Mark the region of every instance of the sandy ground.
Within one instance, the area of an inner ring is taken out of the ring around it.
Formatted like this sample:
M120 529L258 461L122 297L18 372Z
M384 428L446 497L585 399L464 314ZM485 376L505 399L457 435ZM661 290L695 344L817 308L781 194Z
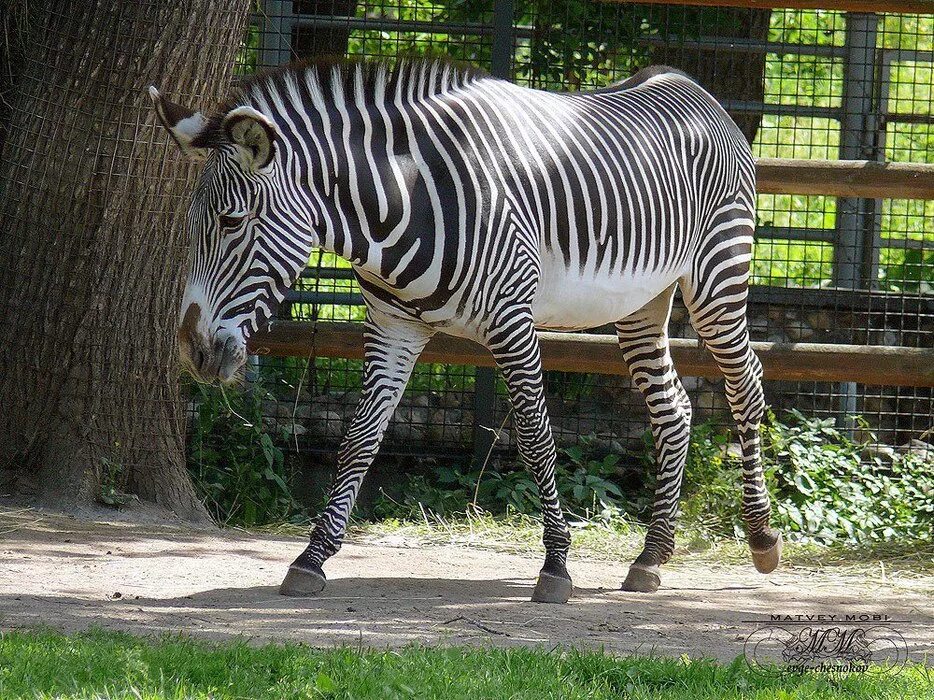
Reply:
M327 564L328 586L317 599L279 597L276 590L288 564L303 547L301 539L123 523L100 523L27 511L0 510L0 630L43 626L72 631L96 626L139 633L180 632L215 639L242 637L254 641L301 641L312 645L359 644L382 647L414 643L602 647L612 651L701 656L730 660L743 653L743 640L769 615L873 613L904 621L896 626L906 641L911 658L934 663L934 578L847 575L841 570L782 569L767 577L746 566L669 564L664 570L662 588L653 596L617 591L627 565L574 559L569 567L575 579L575 594L568 606L539 605L528 601L540 563L537 559L454 545L418 547L384 543L348 544Z

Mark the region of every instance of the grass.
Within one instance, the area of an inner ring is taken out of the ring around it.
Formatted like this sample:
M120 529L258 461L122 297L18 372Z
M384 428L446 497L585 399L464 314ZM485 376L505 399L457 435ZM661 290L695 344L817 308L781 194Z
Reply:
M741 658L726 666L708 660L668 659L641 656L617 657L602 653L558 650L434 648L412 646L397 651L344 648L320 650L300 645L250 646L241 641L215 644L180 637L142 638L99 630L68 636L49 631L13 632L0 636L0 695L4 700L33 699L84 700L186 700L346 698L536 698L623 698L627 700L799 700L845 698L875 700L910 698L917 700L934 697L934 678L930 668L913 664L892 675L862 674L834 680L820 675L763 675L750 670Z

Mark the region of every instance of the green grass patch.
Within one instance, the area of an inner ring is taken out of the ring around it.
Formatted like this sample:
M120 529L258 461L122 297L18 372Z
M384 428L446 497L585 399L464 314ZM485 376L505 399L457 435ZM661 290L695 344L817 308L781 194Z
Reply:
M0 697L9 700L22 698L172 700L351 698L563 698L603 698L693 700L795 700L845 698L878 700L934 697L934 679L929 668L912 664L893 676L855 675L837 680L818 675L763 676L749 669L741 658L726 666L707 660L617 657L599 652L408 647L397 651L346 649L319 650L300 645L250 646L242 642L214 644L183 638L142 638L102 631L66 636L51 631L5 633L0 639Z

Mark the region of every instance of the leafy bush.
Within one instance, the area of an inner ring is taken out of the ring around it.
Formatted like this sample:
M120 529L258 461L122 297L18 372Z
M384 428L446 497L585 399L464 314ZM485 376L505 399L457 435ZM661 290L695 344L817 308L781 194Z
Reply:
M697 426L692 430L690 447L686 463L681 506L681 521L687 527L718 536L744 536L741 515L742 483L741 462L730 455L731 432L726 428L705 423Z
M773 499L773 522L790 540L823 544L866 544L894 538L930 542L934 536L934 465L920 456L891 452L886 458L866 449L867 445L850 439L834 427L833 419L810 418L792 409L781 422L770 414L762 426L762 452L767 484ZM717 536L744 536L741 515L742 481L741 464L738 454L732 454L729 431L702 424L694 429L686 470L681 511L684 525Z
M562 451L570 463L559 463L557 470L559 495L565 503L572 504L584 509L585 513L599 512L604 505L617 505L617 501L623 498L623 494L618 486L612 480L616 475L621 456L610 452L599 459L594 452L592 439L584 438L581 446L575 446Z
M833 420L812 419L792 410L783 424L770 414L762 429L762 451L767 484L773 497L773 523L793 540L823 544L864 544L897 538L927 542L934 538L934 466L922 457L893 452L887 458L867 455L866 445L849 439L833 426ZM556 473L558 490L565 508L575 516L587 519L613 513L648 521L655 482L651 434L647 433L643 451L609 454L604 443L593 436L581 438L581 445L560 451ZM379 517L419 517L422 508L442 514L462 512L474 504L493 513L537 513L540 505L533 477L517 464L489 466L484 472L459 470L449 465L435 467L427 473L407 477L399 487L399 499L384 498L374 512ZM729 431L706 423L694 427L685 473L681 511L684 527L717 536L744 536L741 514L742 482L741 463Z
M398 499L385 495L373 510L376 517L419 517L422 508L441 514L463 512L473 504L494 513L536 513L540 511L538 488L531 474L517 462L505 465L490 465L486 469L465 471L449 464L434 467L428 474L409 475L400 483ZM596 446L597 442L593 436L583 436L580 445L562 451L556 470L556 477L563 506L574 513L587 518L604 511L607 506L620 508L624 493L616 482L619 469L620 455L607 453Z
M787 426L774 421L764 429L764 450L776 496L777 518L783 529L796 535L796 539L826 544L839 542L861 544L898 538L926 541L934 540L934 465L922 456L894 453L887 457L868 453L864 445L850 440L835 428L832 420L809 419L796 411L791 411L795 423Z
M792 410L783 423L770 414L762 429L762 450L767 484L773 498L773 523L793 540L823 544L865 544L896 539L930 542L934 537L934 464L923 456L870 450L835 429L832 419L814 419ZM293 497L292 471L282 448L290 438L284 427L263 424L263 402L272 397L257 383L243 391L226 393L219 388L199 386L194 389L197 414L189 445L189 468L197 490L218 522L248 526L288 520L307 521L306 509ZM649 521L655 483L652 438L647 430L642 448L628 452L593 436L581 438L579 445L560 451L556 471L557 487L564 506L578 521L619 517ZM463 512L474 505L493 513L539 513L538 489L531 475L517 463L493 464L482 470L462 470L448 462L406 475L397 487L399 492L384 496L373 506L374 517L420 517L425 509L442 515ZM742 489L741 462L728 430L703 423L693 429L685 473L681 510L684 527L713 536L742 537L741 501Z
M292 494L292 474L283 451L277 444L287 444L288 435L284 429L272 430L263 423L263 400L270 395L259 385L255 384L240 391L226 392L223 388L197 385L193 390L197 414L189 442L188 468L200 496L215 520L224 524L250 526L286 520L302 520L306 514Z

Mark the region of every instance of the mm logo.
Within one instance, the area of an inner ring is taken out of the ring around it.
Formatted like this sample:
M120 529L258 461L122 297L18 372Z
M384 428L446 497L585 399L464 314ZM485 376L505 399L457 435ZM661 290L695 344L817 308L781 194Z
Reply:
M821 615L802 620L788 619L763 623L746 638L744 645L744 656L751 669L764 674L777 675L813 672L841 675L855 673L896 674L908 660L907 645L902 635L887 621L880 623L876 616L844 615L825 616Z

